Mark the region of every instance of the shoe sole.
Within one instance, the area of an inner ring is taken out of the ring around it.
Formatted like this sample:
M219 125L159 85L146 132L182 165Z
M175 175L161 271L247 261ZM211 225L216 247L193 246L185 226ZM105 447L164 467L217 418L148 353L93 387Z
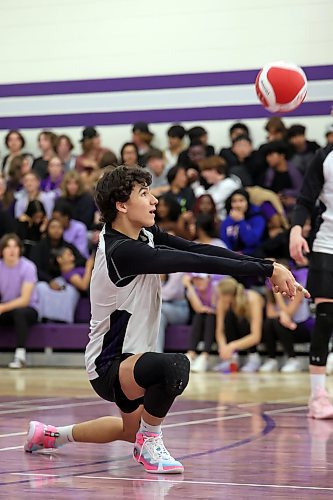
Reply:
M29 443L33 437L35 432L36 423L38 422L34 421L30 421L28 430L26 440L24 444L24 451L30 453L34 452L32 451L37 451L37 448L36 450L28 448ZM34 446L33 444L32 446Z

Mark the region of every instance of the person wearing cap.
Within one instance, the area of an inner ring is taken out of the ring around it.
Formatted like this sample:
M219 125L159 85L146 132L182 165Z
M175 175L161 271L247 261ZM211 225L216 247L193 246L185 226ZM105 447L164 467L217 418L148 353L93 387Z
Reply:
M320 146L314 141L310 141L306 139L306 127L300 124L296 124L291 126L288 130L287 134L287 138L289 143L292 147L293 151L290 160L293 165L304 175L308 168L313 158L315 153Z
M186 134L185 128L182 125L176 124L170 127L167 132L168 142L168 148L164 152L166 163L166 167L172 167L176 165L179 156L184 149L184 138Z
M82 137L80 141L82 148L83 153L77 157L75 167L79 172L90 171L97 170L99 162L105 153L110 151L110 150L101 146L100 136L96 128L92 127L85 127L82 133Z
M139 154L138 159L138 164L141 166L145 166L145 155L152 149L151 144L154 134L150 131L148 123L143 122L137 122L133 125L132 132L132 142L137 146Z

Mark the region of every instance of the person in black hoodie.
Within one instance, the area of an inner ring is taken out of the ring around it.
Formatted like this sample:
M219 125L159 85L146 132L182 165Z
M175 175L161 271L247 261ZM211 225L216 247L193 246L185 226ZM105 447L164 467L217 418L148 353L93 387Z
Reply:
M54 279L59 275L59 271L55 263L54 250L64 247L71 249L75 257L75 265L78 267L85 266L86 259L82 256L75 246L67 242L63 238L64 228L59 221L55 219L51 219L48 224L45 237L38 244L32 248L29 258L36 264L38 273L38 280L47 282L53 290L61 290L61 285Z
M306 135L306 127L299 124L295 124L288 129L287 136L289 144L292 146L292 151L290 159L291 163L304 175L308 169L309 165L314 157L315 153L320 147L318 143L314 141L307 140Z

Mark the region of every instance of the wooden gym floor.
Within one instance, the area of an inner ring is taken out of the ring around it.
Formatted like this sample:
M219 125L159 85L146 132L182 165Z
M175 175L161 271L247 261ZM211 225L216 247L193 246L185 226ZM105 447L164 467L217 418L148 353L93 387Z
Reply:
M164 430L165 443L175 457L181 459L185 467L185 475L148 475L131 457L131 444L118 442L110 445L72 444L50 454L41 453L31 455L23 452L24 436L29 420L34 419L57 425L64 425L109 414L117 414L114 405L104 402L93 393L83 369L41 369L36 368L19 371L0 369L0 498L21 499L25 495L33 499L123 499L140 500L181 499L256 499L261 496L277 499L283 498L308 499L328 499L333 497L333 421L315 421L307 419L308 377L306 373L294 375L268 374L245 375L241 374L222 375L213 373L191 375L191 381L184 395L175 403L165 421ZM328 387L333 395L333 376L328 381Z

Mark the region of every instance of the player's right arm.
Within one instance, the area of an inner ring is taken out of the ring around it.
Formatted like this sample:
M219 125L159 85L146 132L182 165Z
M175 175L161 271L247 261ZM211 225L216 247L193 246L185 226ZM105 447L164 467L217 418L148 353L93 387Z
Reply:
M325 157L323 154L323 149L320 149L316 154L310 165L308 170L304 178L302 188L292 215L292 228L290 234L290 240L289 249L291 257L299 264L305 264L306 262L304 255L305 254L309 253L308 243L302 235L302 228L307 218L311 217L314 208L317 200L323 187L324 182L323 163Z

